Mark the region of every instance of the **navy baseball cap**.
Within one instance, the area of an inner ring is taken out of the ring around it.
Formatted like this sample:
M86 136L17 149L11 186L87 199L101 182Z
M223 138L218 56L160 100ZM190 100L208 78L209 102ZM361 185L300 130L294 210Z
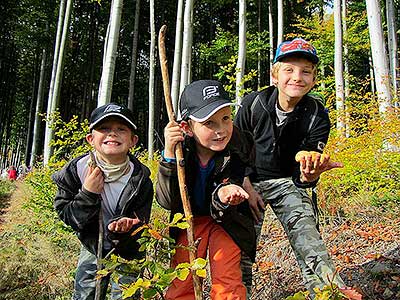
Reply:
M228 106L235 106L236 104L232 102L228 94L225 90L220 82L213 80L199 80L187 85L182 93L179 104L180 114L180 120L186 120L191 119L198 122L203 122L209 118L219 110Z
M134 117L132 111L123 105L118 104L114 103L110 103L105 105L98 107L91 112L89 129L91 130L98 124L105 119L112 116L119 117L126 121L129 126L135 130L137 128L133 121Z
M310 43L301 38L295 38L294 40L288 41L283 42L278 46L273 63L280 61L284 58L292 56L301 56L311 61L312 63L317 64L319 61L315 47Z

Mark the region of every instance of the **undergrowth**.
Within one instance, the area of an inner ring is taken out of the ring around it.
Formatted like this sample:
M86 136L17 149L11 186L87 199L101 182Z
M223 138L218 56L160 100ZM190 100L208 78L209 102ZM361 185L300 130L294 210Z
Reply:
M0 299L31 299L32 294L37 299L70 299L75 268L79 250L79 242L70 228L60 221L53 208L53 200L56 189L49 176L60 168L71 158L87 151L89 147L83 140L87 123L79 124L74 119L67 123L57 122L56 138L54 142L56 150L49 166L38 166L24 181L29 185L25 199L19 199L21 205L11 210L7 225L0 232L0 268L2 272L0 279ZM333 129L326 151L331 155L332 160L343 162L345 166L343 169L336 169L322 175L318 188L318 197L323 215L327 218L348 218L357 206L361 205L378 209L383 212L390 212L400 204L400 164L399 143L400 121L396 114L388 114L384 121L373 112L372 108L368 108L369 115L361 120L359 124L353 124L348 137L344 137ZM135 148L135 155L150 168L153 183L157 172L158 153L149 161L147 152ZM167 223L167 213L156 204L153 204L152 219ZM0 199L14 190L14 183L0 182Z

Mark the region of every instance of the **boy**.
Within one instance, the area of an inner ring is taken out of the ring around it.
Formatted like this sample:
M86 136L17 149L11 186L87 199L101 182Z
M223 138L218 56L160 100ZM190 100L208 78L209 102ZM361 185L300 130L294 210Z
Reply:
M95 278L97 270L97 248L99 237L99 218L102 218L104 231L102 258L111 251L127 259L132 259L138 256L138 245L136 240L139 235L129 236L133 231L140 226L140 223L149 221L151 207L153 195L153 186L149 176L151 172L128 151L136 145L138 138L134 133L135 128L132 111L121 105L110 103L97 108L92 112L90 120L90 132L86 137L87 142L94 147L94 156L97 166L93 167L90 162L90 155L86 154L74 159L63 168L52 176L58 188L54 203L57 213L64 222L75 230L82 246L75 279L73 299L94 299L95 291ZM111 299L121 299L121 291L117 283L112 282L112 288ZM105 299L109 277L102 280L102 288L101 299ZM119 278L120 282L128 283L133 281L132 276L124 275Z
M317 64L319 60L315 48L305 40L297 38L291 41L284 42L278 46L272 69L273 85L264 91L252 93L244 98L235 120L235 125L242 129L252 132L256 145L256 173L245 180L244 186L249 195L249 202L254 218L262 223L255 228L258 235L261 230L265 203L269 203L284 228L301 269L306 288L314 295L313 287L321 288L329 283L329 278L340 287L344 287L344 283L335 268L317 228L317 212L305 188L315 187L321 173L330 169L343 166L330 160L329 155L321 155L328 139L330 128L329 116L322 104L308 95L316 82ZM244 259L242 263L243 276L249 291L251 287L251 261ZM313 161L311 154L301 154L296 162L295 155L302 150L319 152Z
M205 258L208 250L212 282L210 299L246 299L246 290L243 284L240 267L241 251L245 252L250 258L255 259L255 231L247 200L248 195L241 186L246 173L247 161L243 153L248 143L243 134L233 127L231 116L231 108L233 104L220 83L212 80L199 80L185 87L180 100L181 123L169 122L165 129L165 148L159 168L156 197L161 206L171 211L171 218L175 213L183 211L179 190L174 150L177 142L184 142L184 152L186 176L186 183L193 213L195 240L199 240L196 256ZM194 299L193 278L189 275L185 281L175 280L166 293L166 299L181 300ZM178 248L173 258L173 266L189 260L187 250ZM171 233L178 244L187 245L186 230Z

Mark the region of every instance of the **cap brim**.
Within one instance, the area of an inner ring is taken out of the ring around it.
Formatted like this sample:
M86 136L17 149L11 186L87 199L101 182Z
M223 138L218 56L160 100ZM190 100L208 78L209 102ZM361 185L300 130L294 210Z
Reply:
M208 119L219 110L225 107L230 106L236 106L239 104L236 104L228 100L227 100L221 99L223 100L215 101L205 106L198 110L194 113L190 115L189 114L189 118L197 122L203 122L207 120Z
M297 48L297 50L285 53L276 58L274 62L275 63L279 61L283 61L281 60L288 57L303 57L315 64L318 64L319 60L320 59L316 56L308 52L299 50Z
M114 113L109 113L103 116L90 125L89 129L91 130L98 124L105 119L111 117L111 116L115 116L119 117L123 119L130 124L133 128L135 130L137 129L136 125L126 117L123 115L119 113L113 112Z

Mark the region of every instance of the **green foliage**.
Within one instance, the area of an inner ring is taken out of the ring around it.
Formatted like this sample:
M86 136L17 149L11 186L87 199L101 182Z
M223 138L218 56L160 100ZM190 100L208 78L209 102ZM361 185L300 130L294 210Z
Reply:
M332 160L344 163L344 168L331 171L323 174L319 185L319 197L321 205L333 210L338 206L340 199L347 201L364 195L372 202L368 203L384 208L396 207L399 203L400 193L400 183L398 179L400 175L400 139L399 135L400 127L399 111L388 112L383 117L378 113L377 102L364 104L359 101L353 106L349 105L347 114L352 117L349 129L349 137L344 139L334 128L325 152L331 154Z
M50 122L51 126L54 131L54 140L51 141L51 144L54 148L54 152L51 158L51 162L67 161L74 157L87 152L90 148L90 145L85 142L85 138L89 130L89 126L87 118L82 123L78 122L78 118L76 115L72 117L70 121L66 122L62 120L58 111L57 111L49 116L46 121Z
M232 98L235 98L236 75L240 70L236 69L236 64L237 56L232 56L229 60L228 64L224 66L220 66L220 71L216 75L219 80L227 79L229 83L226 85L224 87L229 94L230 94ZM250 81L257 76L257 70L251 70L250 72L244 75L241 81L242 88L245 84L245 83ZM239 96L242 96L246 94L251 92L251 88L244 88L240 90Z
M104 276L110 273L117 274L120 270L134 272L141 274L136 281L126 285L123 288L123 299L128 298L135 294L138 290L142 291L144 299L154 299L162 297L164 291L175 279L184 280L189 276L192 271L201 277L206 277L205 265L207 261L199 257L192 263L181 263L174 268L170 267L170 260L177 248L184 248L188 250L190 248L175 245L173 239L169 237L168 232L170 228L188 229L188 224L181 213L175 214L172 222L162 222L155 218L152 225L146 224L142 226L131 235L137 234L141 229L143 231L138 241L141 246L139 251L146 252L146 257L141 259L126 260L114 255L105 260L105 267L102 271L98 272L99 275Z

